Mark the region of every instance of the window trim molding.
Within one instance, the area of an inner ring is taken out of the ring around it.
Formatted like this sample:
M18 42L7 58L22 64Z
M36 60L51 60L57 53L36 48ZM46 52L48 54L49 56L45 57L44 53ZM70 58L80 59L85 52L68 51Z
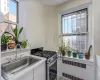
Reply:
M89 12L88 12L90 8L91 3L87 3L87 4L80 5L75 7L70 8L64 11L59 13L59 22L60 20L59 29L59 45L62 45L63 36L62 31L62 16L65 14L71 13L77 11L79 11L86 8L87 10L87 15L89 15ZM89 20L89 16L86 17L88 17L87 22L87 26L88 30L87 33L83 33L89 35L89 23L88 25ZM88 38L88 47L89 45L89 36ZM79 34L79 33L78 32L78 34ZM65 35L66 35L66 34L65 33Z
M90 40L93 39L93 35L92 37L93 33L92 24L92 19L91 21L92 17L92 2L88 2L90 3L81 4L83 5L74 6L70 8L59 12L58 17L58 30L59 42L59 46L63 45L62 44L62 31L61 33L62 29L61 31L62 27L62 19L61 21L62 14L63 16L66 12L67 13L79 10L86 8L88 9L88 36L89 34L88 39L88 48L90 44L94 45L93 41ZM92 59L92 63L93 62L95 58L93 57L95 56L94 53L94 48L91 52L91 59L87 61L90 62L91 62ZM81 61L79 62L85 61L85 62L88 60L83 60L77 59L77 61ZM72 58L69 59L71 59L74 60L73 56ZM68 59L70 58L69 57L65 57Z

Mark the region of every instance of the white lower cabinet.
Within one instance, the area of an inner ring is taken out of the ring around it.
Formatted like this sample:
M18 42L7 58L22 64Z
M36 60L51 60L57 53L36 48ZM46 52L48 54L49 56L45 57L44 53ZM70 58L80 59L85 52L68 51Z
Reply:
M34 80L46 80L46 68L45 63L42 63L42 64L34 69Z
M30 71L28 72L16 79L17 80L34 80L33 73L33 71Z
M33 80L34 78L33 74L34 76L33 71L30 71L30 72L24 75L23 80Z

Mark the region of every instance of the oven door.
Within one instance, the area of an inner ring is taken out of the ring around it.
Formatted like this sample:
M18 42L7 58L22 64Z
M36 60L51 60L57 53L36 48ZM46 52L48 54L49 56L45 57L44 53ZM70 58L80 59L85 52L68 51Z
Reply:
M49 78L48 76L49 80L56 80L57 76L57 60L53 61L49 66Z

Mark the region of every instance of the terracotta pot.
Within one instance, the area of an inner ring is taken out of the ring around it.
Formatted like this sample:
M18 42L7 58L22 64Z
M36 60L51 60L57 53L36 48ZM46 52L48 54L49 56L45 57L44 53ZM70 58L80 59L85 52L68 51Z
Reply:
M85 59L89 60L90 58L90 54L86 53L85 55Z
M8 43L8 49L14 49L16 45L15 43Z
M62 56L65 56L66 52L64 51L62 51Z

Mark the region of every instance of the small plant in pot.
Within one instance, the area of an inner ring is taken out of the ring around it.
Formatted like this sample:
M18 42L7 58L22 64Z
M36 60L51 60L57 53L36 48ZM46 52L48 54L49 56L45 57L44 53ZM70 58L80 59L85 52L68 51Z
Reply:
M67 55L66 54L66 48L64 44L61 44L63 45L59 47L59 53L63 56Z
M17 46L17 48L20 48L21 42L19 42L19 37L23 30L23 27L20 28L20 30L16 24L16 27L13 29L12 27L13 34L9 32L5 32L5 34L9 34L12 35L15 42Z
M28 40L23 40L21 43L21 47L24 48L28 47L27 46L27 44Z
M85 59L89 60L90 58L90 53L92 46L91 44L90 46L87 53L85 53Z
M84 55L82 52L78 52L78 55L79 59L83 59Z
M72 53L74 58L77 58L78 52L74 50L73 53Z
M71 47L68 46L67 49L67 53L68 57L71 57L72 50Z
M10 38L9 42L8 43L8 49L14 49L16 45L15 40L14 42L13 38Z
M7 44L10 38L9 36L5 36L4 33L1 37L1 51L3 51L7 50Z

